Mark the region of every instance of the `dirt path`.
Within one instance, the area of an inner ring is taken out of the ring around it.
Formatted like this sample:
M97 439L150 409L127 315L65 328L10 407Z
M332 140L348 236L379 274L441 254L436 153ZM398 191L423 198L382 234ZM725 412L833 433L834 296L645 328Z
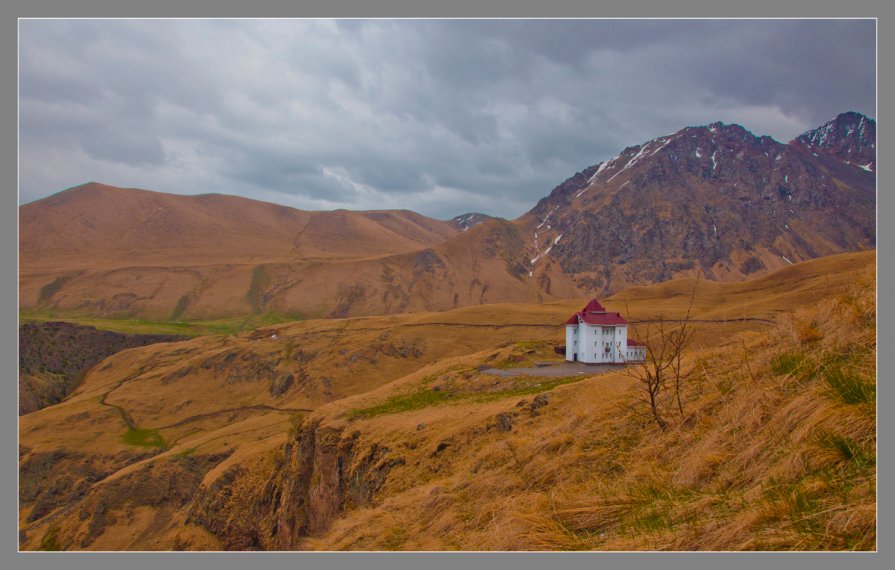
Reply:
M116 409L127 427L132 430L137 429L137 426L130 414L122 407L115 404L110 403L106 401L109 395L125 383L138 377L144 373L147 369L155 364L155 363L145 365L132 374L121 379L116 384L103 394L99 401L101 405L107 406Z
M265 411L285 413L295 413L304 412L309 413L313 411L312 409L298 408L278 408L261 404L256 405L250 405L234 408L229 408L191 416L170 424L156 427L158 430L178 427L185 424L215 416L228 413L234 413L244 411Z
M567 362L565 363L551 364L544 366L502 369L492 368L482 370L481 373L506 377L519 376L550 377L562 377L579 375L584 376L592 376L622 369L622 365L610 365L606 364L588 365L580 363Z

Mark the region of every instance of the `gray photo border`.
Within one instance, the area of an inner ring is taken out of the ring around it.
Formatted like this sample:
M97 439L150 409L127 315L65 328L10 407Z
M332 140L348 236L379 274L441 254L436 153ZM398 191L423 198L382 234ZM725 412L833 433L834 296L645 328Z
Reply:
M507 568L636 568L691 569L706 568L883 568L893 564L893 543L892 438L878 438L878 553L350 553L18 553L17 526L17 437L17 304L18 297L17 232L17 19L24 17L558 17L745 18L766 17L877 18L878 54L895 54L895 36L891 35L893 9L889 0L852 0L846 3L829 0L760 0L728 2L723 6L709 0L615 0L597 3L584 0L554 0L548 3L526 0L461 0L421 3L410 0L305 0L299 3L284 0L258 0L248 3L231 0L160 0L126 5L112 0L7 0L0 5L0 60L2 68L0 125L3 133L0 160L3 185L0 213L0 252L3 264L0 312L2 318L0 350L4 381L0 385L0 446L3 458L0 481L0 565L5 568L86 569L123 568L294 568ZM891 60L878 55L877 110L879 159L877 218L877 246L893 244L893 226L878 223L894 211L890 188L894 177L887 168L892 136L886 129L893 77ZM894 282L891 252L885 246L878 254L878 335L891 341ZM892 354L884 350L878 356L878 378L887 379L895 367ZM895 402L891 387L884 380L878 388L878 411ZM878 434L895 434L895 415L878 414Z

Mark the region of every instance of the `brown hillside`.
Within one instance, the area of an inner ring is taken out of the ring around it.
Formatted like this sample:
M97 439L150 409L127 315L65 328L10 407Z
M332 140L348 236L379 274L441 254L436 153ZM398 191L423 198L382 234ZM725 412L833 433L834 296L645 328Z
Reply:
M320 257L354 258L410 251L438 243L457 232L449 224L407 211L356 211L309 212L240 197L213 194L190 196L176 195L88 183L20 207L20 250L23 272L44 268L77 270L140 265L184 265L281 261Z
M121 316L139 315L160 318L203 315L228 316L264 311L271 289L283 284L270 279L267 267L293 264L291 273L299 273L305 264L320 261L350 261L349 265L333 265L334 271L325 279L338 280L340 268L349 274L354 260L416 251L441 242L458 232L449 224L408 211L357 211L308 212L234 196L212 195L182 196L90 183L20 207L20 287L22 308ZM287 308L292 313L305 311L302 305ZM302 278L293 276L294 285Z
M20 522L23 549L472 548L796 548L868 548L868 457L874 455L867 423L852 405L825 404L822 376L800 379L768 371L777 355L798 350L827 367L835 347L854 346L856 357L845 364L863 374L868 363L855 344L871 342L847 319L868 319L867 296L852 294L855 317L847 317L848 300L834 302L876 260L872 251L817 260L742 284L712 284L696 293L694 346L687 363L704 363L708 376L687 398L695 417L663 435L616 405L630 400L631 379L619 373L554 379L494 376L482 371L558 359L551 347L563 341L563 322L583 301L475 306L450 311L291 323L231 336L210 336L122 351L97 365L69 399L20 418ZM608 309L624 311L641 320L678 314L687 302L690 284L675 282L629 291L606 301ZM833 479L824 490L815 467L852 468L814 436L826 430L862 458L853 491L843 491ZM641 507L650 489L672 494L661 505L659 535L639 533L646 542L626 541L628 530L653 521ZM821 510L833 533L827 541L791 533L787 522ZM799 460L788 459L768 434L792 433ZM762 390L744 389L744 354L755 354L751 373L761 378ZM779 528L756 542L744 542L736 528ZM745 482L729 482L749 457L761 460ZM619 512L603 537L592 513ZM811 511L795 512L788 496L807 497ZM711 504L695 519L686 518L702 495ZM820 312L789 317L799 307L815 305L826 298ZM770 477L787 485L777 500ZM652 487L637 487L646 472ZM769 345L777 337L803 339ZM742 510L751 503L770 512ZM837 322L848 335L831 334ZM426 530L415 526L422 520L434 521ZM572 523L572 535L557 529ZM757 421L739 410L755 410ZM762 418L774 419L767 433Z
M526 270L528 251L515 224L496 218L434 245L400 253L373 256L359 229L374 223L355 212L335 211L310 221L296 238L300 244L294 251L309 257L247 263L237 252L228 263L216 262L210 254L205 264L167 262L161 265L130 263L96 265L76 271L32 267L24 262L20 275L20 307L64 316L91 315L169 319L204 319L269 312L300 317L336 317L385 314L413 311L434 311L493 302L537 302L578 295L577 289L560 273L545 273L534 279ZM424 225L413 213L371 212L377 228L387 227L430 240L435 234L426 234ZM326 250L325 243L343 244L343 251ZM346 250L354 244L356 258L347 257ZM355 229L347 233L333 228L351 226ZM342 225L330 225L334 218Z
M875 327L873 273L824 305L805 307L758 334L746 331L713 345L703 343L687 360L688 381L682 417L676 414L671 401L664 406L675 424L664 432L632 406L638 394L623 374L610 374L563 385L534 397L524 395L498 400L461 394L492 379L483 376L463 383L456 396L464 405L434 405L407 412L382 408L379 415L357 413L378 408L356 398L308 417L291 444L292 455L283 469L285 481L305 472L324 481L330 472L326 454L350 459L346 480L379 475L375 494L359 501L355 488L339 489L332 483L293 488L279 511L306 514L306 526L294 525L291 546L314 550L874 550L876 546ZM373 467L363 464L363 450L382 449ZM343 516L329 514L334 505L342 505Z

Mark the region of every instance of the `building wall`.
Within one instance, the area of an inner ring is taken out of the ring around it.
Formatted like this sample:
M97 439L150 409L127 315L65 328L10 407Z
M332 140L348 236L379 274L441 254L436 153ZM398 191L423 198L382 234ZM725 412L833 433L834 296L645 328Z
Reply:
M566 325L566 348L565 359L568 361L573 361L578 350L577 341L578 343L578 337L575 333L577 332L579 327L576 325Z
M626 361L626 356L625 352L627 349L627 326L620 326L616 328L616 349L614 353L615 357L615 362L622 363Z
M606 333L602 325L592 325L580 324L578 360L587 363L621 363L625 361L624 354L620 348L626 346L627 336L625 326L616 326L606 327ZM610 343L610 353L605 353L606 343ZM608 332L610 330L615 332Z
M604 334L603 326L580 323L579 325L566 325L566 352L565 357L567 361L574 361L577 354L577 361L596 364L605 363L623 363L630 360L643 360L645 356L644 347L627 347L627 327L623 325L614 326L614 334ZM609 355L605 355L605 342L612 342Z
M590 326L594 342L591 343L591 351L592 361L598 363L605 363L610 362L604 354L605 347L603 343L608 341L610 339L609 335L605 334L602 326Z
M637 362L645 360L645 347L641 346L633 346L627 347L626 356L627 361L633 361Z
M578 357L580 362L590 363L594 362L592 345L594 340L594 335L591 327L585 324L581 324L579 327L579 352Z

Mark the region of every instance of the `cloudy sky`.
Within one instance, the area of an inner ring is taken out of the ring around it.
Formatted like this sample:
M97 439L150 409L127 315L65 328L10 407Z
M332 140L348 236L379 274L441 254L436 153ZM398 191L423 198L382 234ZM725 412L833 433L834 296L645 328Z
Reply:
M90 181L183 194L216 192L241 195L307 209L409 208L442 219L473 210L510 218L517 217L571 174L616 155L621 149L683 128L721 120L785 142L849 109L875 117L875 22L867 20L698 20L479 20L213 21L191 20L24 20L20 22L20 204Z

